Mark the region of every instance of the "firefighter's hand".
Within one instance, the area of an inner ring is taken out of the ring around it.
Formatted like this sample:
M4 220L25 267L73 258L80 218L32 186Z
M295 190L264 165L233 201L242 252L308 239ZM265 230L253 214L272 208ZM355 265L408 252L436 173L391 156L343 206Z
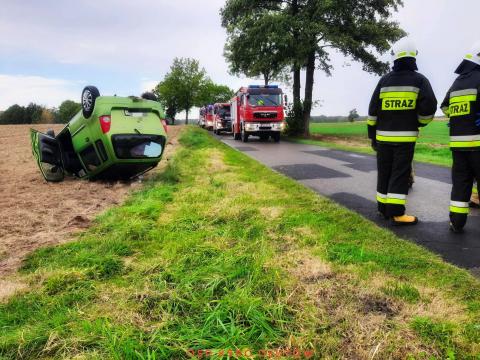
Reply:
M374 138L371 143L371 145L372 149L376 152L378 148L377 143L377 142Z

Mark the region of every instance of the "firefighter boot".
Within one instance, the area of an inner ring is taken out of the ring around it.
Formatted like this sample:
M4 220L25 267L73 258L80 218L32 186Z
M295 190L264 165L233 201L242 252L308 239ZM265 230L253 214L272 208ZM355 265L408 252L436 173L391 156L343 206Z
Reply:
M400 226L409 225L416 225L418 222L418 218L414 216L408 215L404 215L400 216L396 216L392 217L392 221L394 225Z

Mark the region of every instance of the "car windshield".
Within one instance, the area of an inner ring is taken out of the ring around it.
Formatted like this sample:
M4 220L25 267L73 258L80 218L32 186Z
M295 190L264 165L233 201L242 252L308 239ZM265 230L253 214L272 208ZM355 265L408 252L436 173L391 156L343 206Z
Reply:
M260 95L249 95L248 100L249 104L253 106L279 106L281 103L281 96L277 94L262 94Z

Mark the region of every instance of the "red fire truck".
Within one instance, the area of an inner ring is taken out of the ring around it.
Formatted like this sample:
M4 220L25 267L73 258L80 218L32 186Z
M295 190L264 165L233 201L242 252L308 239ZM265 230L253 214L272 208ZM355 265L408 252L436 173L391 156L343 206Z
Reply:
M199 111L199 116L198 125L203 128L205 127L205 115L206 109L205 107L201 107Z
M284 107L282 94L282 90L277 85L262 86L256 85L252 85L248 87L242 87L231 100L232 133L235 140L240 140L247 142L250 135L259 136L261 140L268 140L270 136L275 142L279 142L281 132L284 128Z
M214 122L214 105L209 105L205 107L206 109L204 117L205 119L205 128L209 130L213 130Z
M231 118L230 103L216 103L214 106L214 125L213 130L215 134L220 135L222 131L231 132Z

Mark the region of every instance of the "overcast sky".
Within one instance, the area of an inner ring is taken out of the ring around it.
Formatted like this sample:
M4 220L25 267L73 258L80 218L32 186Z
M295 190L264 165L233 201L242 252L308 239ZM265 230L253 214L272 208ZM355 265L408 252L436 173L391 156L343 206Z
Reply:
M0 111L15 103L25 105L32 101L48 106L57 106L65 99L79 100L81 89L88 84L96 85L102 94L137 95L159 82L168 70L174 57L192 57L198 59L215 82L225 84L235 89L245 84L262 82L230 76L222 54L226 35L220 24L219 11L225 0L100 0L1 0L0 25ZM439 99L443 97L454 78L453 72L472 44L480 40L478 21L480 2L476 0L404 0L406 6L393 16L417 42L420 52L418 61L420 69L431 81ZM362 71L361 66L335 54L332 58L335 69L331 78L318 73L315 79L314 98L324 104L314 110L314 114L340 115L347 114L350 109L357 108L361 114L366 114L370 95L379 78Z

